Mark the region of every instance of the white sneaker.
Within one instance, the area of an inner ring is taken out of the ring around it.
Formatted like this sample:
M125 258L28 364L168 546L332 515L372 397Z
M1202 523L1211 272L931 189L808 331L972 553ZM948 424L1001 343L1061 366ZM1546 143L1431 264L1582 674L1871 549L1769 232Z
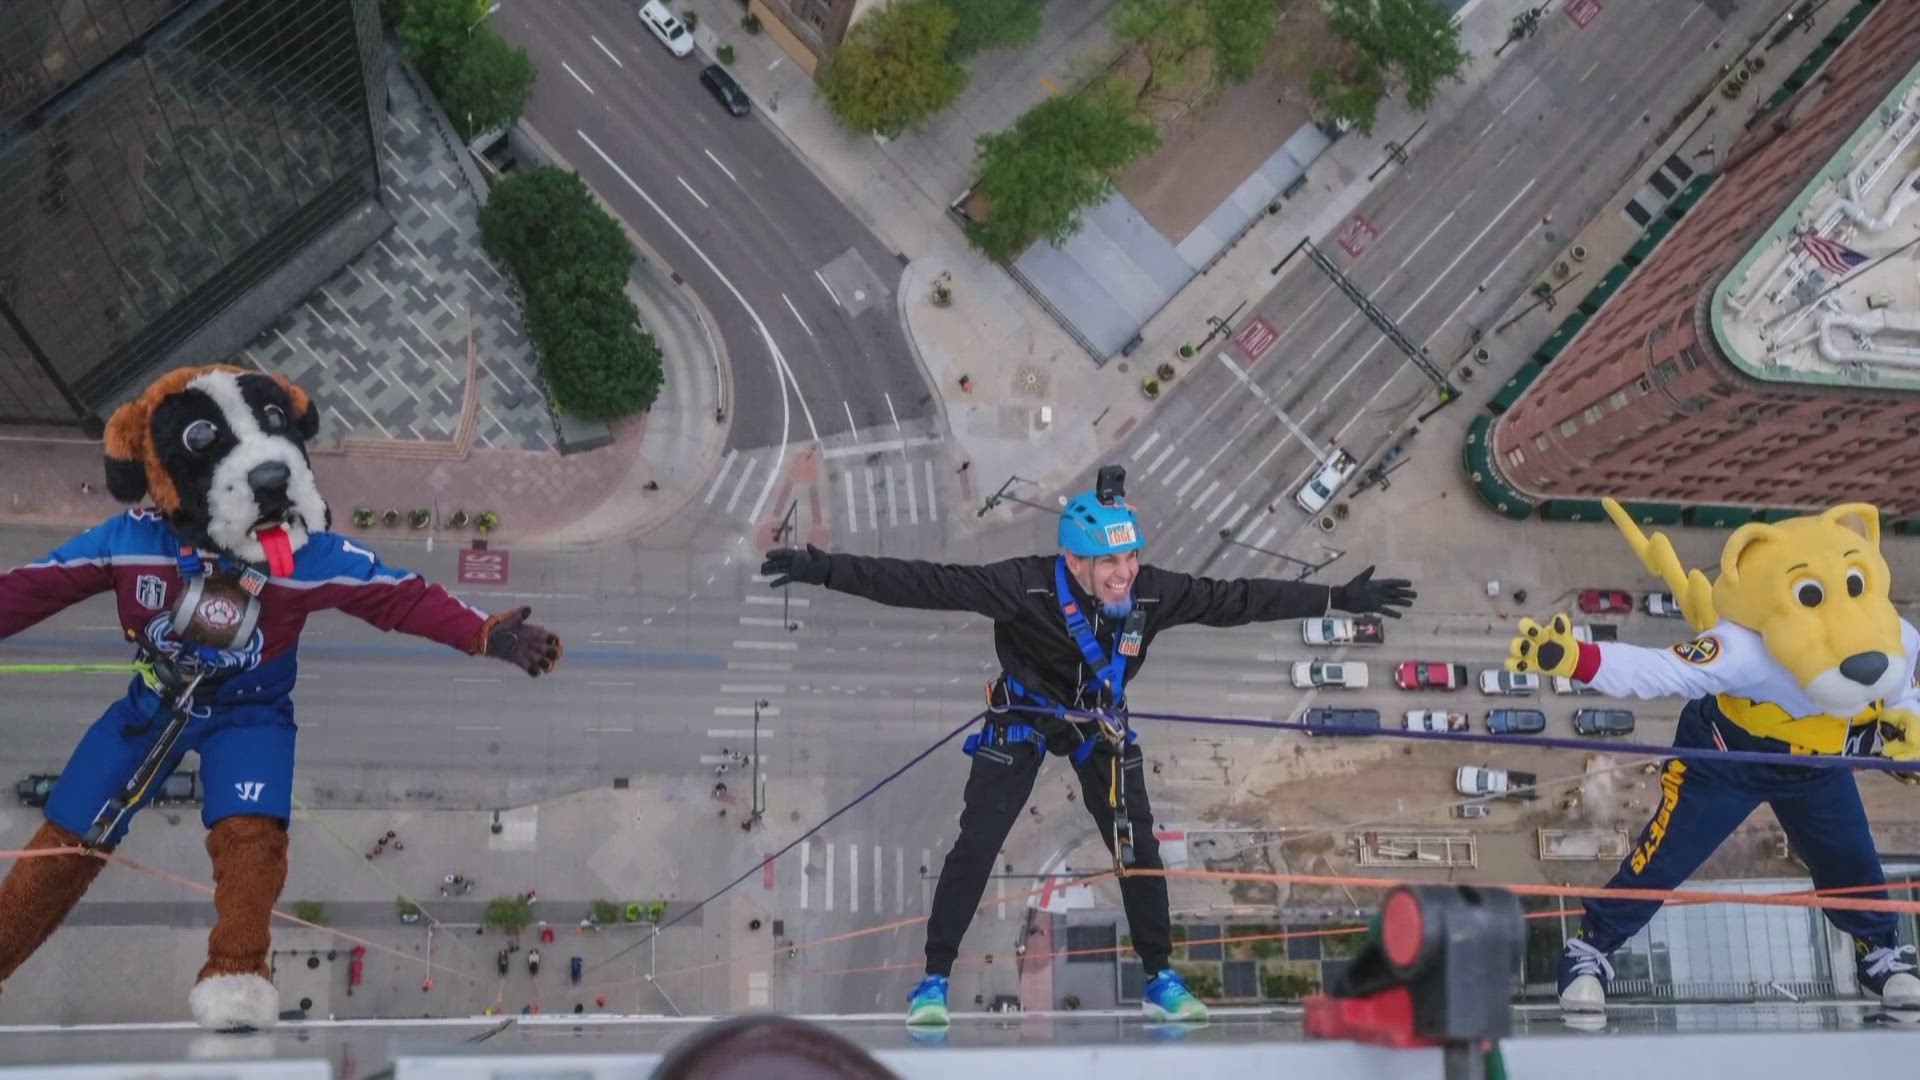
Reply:
M1605 1013L1608 984L1613 976L1613 970L1606 954L1578 937L1567 941L1558 969L1559 1003L1564 1013Z

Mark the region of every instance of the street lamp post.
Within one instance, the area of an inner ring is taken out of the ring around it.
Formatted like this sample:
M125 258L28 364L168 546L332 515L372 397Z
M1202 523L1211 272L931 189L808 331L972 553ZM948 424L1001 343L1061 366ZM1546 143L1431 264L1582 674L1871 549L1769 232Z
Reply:
M797 497L791 501L789 508L780 524L775 527L772 534L773 542L777 545L782 543L793 533L794 527L793 519L797 508ZM783 612L782 622L787 631L792 632L799 628L790 618L790 586L782 588Z
M751 787L749 827L759 822L764 810L761 793L761 770L758 745L761 709L770 703L764 699L754 701L752 748L752 757L753 769Z
M1243 548L1302 567L1296 580L1303 580L1345 555L1344 550L1332 549L1316 543L1321 550L1330 552L1329 557L1318 563L1310 563L1295 557L1236 540L1231 529L1221 529L1218 534L1219 539L1228 544Z

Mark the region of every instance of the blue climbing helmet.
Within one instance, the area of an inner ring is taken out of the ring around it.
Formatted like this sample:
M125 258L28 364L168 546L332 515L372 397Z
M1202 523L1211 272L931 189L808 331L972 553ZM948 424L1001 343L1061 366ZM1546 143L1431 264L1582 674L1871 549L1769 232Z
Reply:
M1116 499L1112 505L1101 504L1095 492L1090 491L1074 498L1062 514L1058 528L1058 546L1067 552L1080 557L1095 557L1138 550L1144 546L1144 538L1138 519L1131 506L1122 499Z

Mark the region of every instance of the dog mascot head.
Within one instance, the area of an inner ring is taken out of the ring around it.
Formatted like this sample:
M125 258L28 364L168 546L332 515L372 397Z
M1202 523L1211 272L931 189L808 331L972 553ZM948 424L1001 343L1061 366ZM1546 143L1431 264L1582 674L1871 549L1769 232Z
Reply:
M1719 578L1710 583L1699 570L1685 571L1664 534L1645 537L1622 508L1610 498L1603 504L1644 564L1669 586L1690 626L1703 633L1723 618L1758 633L1771 657L1797 680L1814 703L1833 716L1854 716L1876 701L1895 697L1907 667L1899 617L1890 599L1890 568L1880 551L1879 511L1869 504L1845 504L1815 515L1768 523L1748 523L1734 532L1722 551Z
M318 414L307 394L287 379L222 364L174 370L152 383L139 398L118 408L105 432L106 476L111 495L130 504L149 497L175 533L191 544L265 566L277 577L292 573L293 554L306 543L309 531L330 528L330 512L318 490L305 446L318 432Z

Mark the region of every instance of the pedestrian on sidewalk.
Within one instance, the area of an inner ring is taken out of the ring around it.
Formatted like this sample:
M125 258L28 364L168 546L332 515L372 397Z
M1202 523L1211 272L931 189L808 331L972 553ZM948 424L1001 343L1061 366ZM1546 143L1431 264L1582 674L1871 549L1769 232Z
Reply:
M608 1006L604 995L600 995L595 998L596 1007L604 1009Z
M649 491L655 491L659 490L659 484L655 481L649 480L644 486L644 490Z
M714 786L712 794L716 798L727 793L728 789L724 782L717 782Z

